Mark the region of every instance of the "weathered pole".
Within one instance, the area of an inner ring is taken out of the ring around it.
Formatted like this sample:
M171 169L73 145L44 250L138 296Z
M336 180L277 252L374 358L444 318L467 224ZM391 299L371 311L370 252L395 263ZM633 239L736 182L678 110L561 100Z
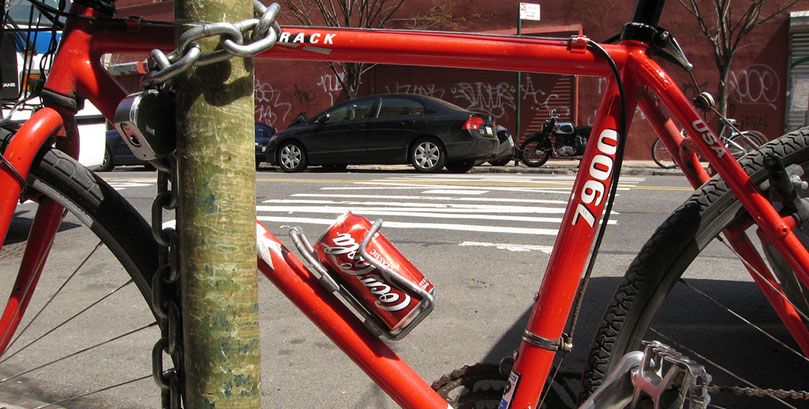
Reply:
M181 280L186 403L189 409L214 408L261 408L256 263L253 69L252 60L236 57L227 61L205 66L195 66L176 81L177 103L178 230L180 245ZM201 22L237 22L254 16L251 0L176 0L175 7L178 35ZM212 51L219 42L218 36L198 41L204 55Z

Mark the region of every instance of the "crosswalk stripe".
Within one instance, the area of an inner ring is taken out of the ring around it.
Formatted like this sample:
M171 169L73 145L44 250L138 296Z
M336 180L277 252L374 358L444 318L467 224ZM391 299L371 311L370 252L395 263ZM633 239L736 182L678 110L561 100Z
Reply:
M564 207L517 206L481 204L451 203L419 203L397 202L359 201L302 200L278 199L271 199L261 202L267 204L286 204L295 205L291 209L297 208L301 205L322 205L318 207L333 205L338 205L342 208L353 206L372 206L379 210L388 209L392 207L398 207L403 210L414 211L432 211L443 212L476 213L486 212L493 213L527 213L550 214L560 214L564 213Z
M538 235L553 236L557 235L558 229L513 227L481 225L473 225L445 223L419 223L392 221L388 221L383 224L383 228L406 229L447 230L458 231L467 231L493 233L500 233L530 235ZM334 219L326 219L302 217L291 217L267 216L259 215L258 220L286 224L304 224L329 225L333 224Z
M432 196L418 196L396 195L373 195L351 194L301 193L291 194L290 197L334 198L362 199L366 198L385 199L415 200L440 201L449 201L447 202L460 201L488 202L507 203L520 203L555 204L566 205L567 201L560 200L515 198L494 198L476 197L472 198L462 197Z

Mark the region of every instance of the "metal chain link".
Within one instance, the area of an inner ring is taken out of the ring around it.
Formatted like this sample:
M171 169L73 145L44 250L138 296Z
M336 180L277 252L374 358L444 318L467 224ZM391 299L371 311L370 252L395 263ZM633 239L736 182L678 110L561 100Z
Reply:
M805 391L801 391L777 389L768 389L748 387L711 385L708 388L710 393L729 392L741 396L765 398L774 397L780 399L809 400L809 392Z
M204 23L190 29L182 34L178 40L176 49L167 55L158 49L152 50L148 62L151 71L143 78L143 86L148 87L160 85L183 73L194 65L206 65L224 61L234 57L252 57L272 47L277 41L281 33L281 27L275 20L281 8L279 4L274 3L267 7L257 0L253 0L254 12L258 18L253 18L234 23L221 22L217 23ZM198 41L211 37L219 37L219 49L204 55L198 45Z
M153 378L161 389L162 409L181 409L182 395L183 364L181 314L179 303L179 275L178 236L175 228L163 228L163 210L176 210L177 204L177 196L174 190L176 178L173 165L171 174L158 172L158 193L152 205L152 233L159 246L158 267L152 279L152 308L158 319L158 323L161 330L161 337L154 346L152 352L152 360ZM174 368L164 369L164 355L170 356Z

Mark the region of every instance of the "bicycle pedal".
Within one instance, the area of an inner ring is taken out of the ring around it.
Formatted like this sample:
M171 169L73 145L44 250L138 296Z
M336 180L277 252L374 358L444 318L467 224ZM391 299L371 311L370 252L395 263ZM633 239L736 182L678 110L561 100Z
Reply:
M640 366L632 371L632 380L634 391L631 408L646 407L651 399L653 409L671 409L676 408L699 409L706 409L711 400L707 389L711 379L703 366L695 362L669 346L657 341L644 342L645 346L644 354Z

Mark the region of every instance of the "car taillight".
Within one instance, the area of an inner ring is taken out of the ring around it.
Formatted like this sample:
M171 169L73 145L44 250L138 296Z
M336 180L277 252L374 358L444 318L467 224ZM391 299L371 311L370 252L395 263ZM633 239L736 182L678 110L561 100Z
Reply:
M463 124L462 129L469 130L479 130L483 127L484 123L484 122L483 118L472 116L474 117L471 117Z

